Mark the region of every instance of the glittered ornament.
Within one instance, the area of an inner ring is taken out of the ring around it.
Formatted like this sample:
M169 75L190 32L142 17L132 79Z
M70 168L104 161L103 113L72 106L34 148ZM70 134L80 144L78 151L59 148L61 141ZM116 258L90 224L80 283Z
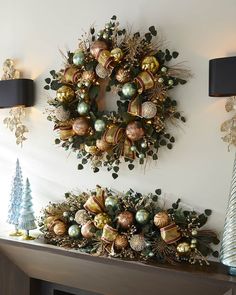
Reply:
M111 56L115 58L113 59L117 62L118 62L122 59L124 55L123 51L119 48L118 47L111 50Z
M82 209L81 209L77 211L74 218L76 222L80 225L84 225L88 220L89 222L89 216L86 210Z
M185 254L183 255L189 254L189 253L191 250L189 243L185 242L181 242L183 243L179 243L177 246L177 250L179 254Z
M150 101L147 101L143 103L141 107L141 116L145 118L146 119L150 119L156 116L157 110L157 108L155 104L154 103Z
M142 225L147 224L147 223L149 220L150 215L148 211L144 209L141 209L137 211L135 217L135 218L137 222L138 223Z
M129 81L130 79L130 75L129 71L123 68L120 68L117 72L115 77L117 81L121 83L125 83Z
M146 248L146 244L144 236L140 234L136 234L132 236L129 242L130 243L130 247L135 251L139 252L145 249Z
M128 241L128 239L126 235L119 234L119 236L118 234L115 240L114 245L117 250L121 250L127 248L129 244Z
M107 49L107 45L104 41L98 40L97 40L93 42L90 48L90 52L97 60L98 58L98 57L101 51Z
M142 71L144 72L140 72L136 78L134 79L137 84L138 84L139 90L140 93L146 90L153 88L154 84L155 83L153 74L149 71Z
M103 120L99 119L97 119L94 124L94 128L97 132L101 132L105 130L106 124Z
M154 223L156 227L161 228L167 226L169 223L169 214L168 216L167 212L164 211L162 212L157 213L154 217Z
M90 129L89 120L84 117L79 117L81 118L76 119L73 124L73 126L72 126L74 131L77 135L84 136L88 134Z
M102 237L101 238L104 242L109 243L113 243L116 238L118 234L118 231L112 227L107 224L103 227Z
M158 70L159 66L159 63L157 59L153 56L146 56L143 60L141 66L143 70L148 70L153 73L154 73Z
M109 209L110 208L114 210L118 208L119 201L117 196L108 196L105 200L105 205L106 209Z
M80 115L86 115L88 112L90 107L89 106L86 102L80 102L77 107L77 110Z
M68 230L68 235L72 238L78 238L80 235L81 231L79 226L75 224L73 225L71 225Z
M124 229L128 229L132 226L134 222L134 218L133 213L132 213L129 211L124 211L120 213L117 218L117 223Z
M81 234L84 238L88 239L93 237L96 230L96 229L92 221L88 221L88 222L83 225L82 224L81 230Z
M111 55L110 51L106 50L102 50L99 54L98 58L98 62L106 69L112 69L113 67L112 62L113 64L114 59Z
M134 122L129 123L126 128L126 134L128 138L132 141L136 141L142 139L144 137L145 133L143 128L142 127L141 123L137 121L132 121Z
M99 139L96 141L96 145L98 149L102 151L106 151L110 150L112 146L104 140L103 139Z
M111 221L111 219L108 214L104 213L101 213L97 214L94 218L94 225L99 229L103 229L103 228L105 225L110 223Z
M59 236L61 236L65 234L66 232L66 225L61 221L57 221L59 222L56 222L53 228L54 233Z
M110 70L105 68L104 66L99 63L98 63L95 69L95 71L98 77L102 79L104 79L108 77L111 73L111 71Z
M57 120L63 122L69 119L70 115L70 111L69 110L65 110L63 106L60 106L56 108L54 112L54 114Z
M96 155L99 151L97 147L95 146L91 146L85 145L84 149L85 149L86 152L92 155Z
M73 89L71 87L64 85L65 86L61 86L57 91L57 95L56 93L57 99L61 102L70 102L75 97L75 93Z
M73 56L73 63L78 66L81 65L83 65L84 64L85 56L83 51L82 50L79 50L75 51L75 52Z
M92 83L95 79L95 72L93 71L84 71L81 78L83 82L87 82Z
M122 88L122 94L127 98L131 98L136 94L137 90L137 89L134 83L125 83Z

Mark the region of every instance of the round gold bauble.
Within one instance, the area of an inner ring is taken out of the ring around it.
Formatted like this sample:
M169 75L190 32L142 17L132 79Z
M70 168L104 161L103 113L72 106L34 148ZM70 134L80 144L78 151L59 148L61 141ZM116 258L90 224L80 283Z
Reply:
M162 212L157 213L154 217L154 223L156 227L161 228L167 226L169 223L169 214L168 216L167 212L164 211Z
M103 228L105 225L110 223L111 221L111 219L108 214L104 213L101 213L97 214L94 218L94 225L99 229L103 229Z
M156 116L157 112L157 108L155 104L154 103L150 101L147 101L143 103L141 107L141 116L145 118L146 119L150 119Z
M111 149L112 147L111 145L104 140L100 139L97 139L96 144L96 145L99 150L105 152L103 151L107 151Z
M56 235L61 236L65 234L67 230L66 225L61 221L57 221L54 225L53 230Z
M119 48L118 47L111 50L111 56L115 58L113 59L117 62L118 62L122 59L124 55L123 51Z
M82 224L81 230L81 234L84 238L88 239L93 237L96 229L95 228L95 227L92 221L90 221L86 222L83 226Z
M44 223L48 230L51 230L55 224L56 221L58 221L58 217L56 216L51 216L47 217L44 221Z
M84 71L82 75L82 79L84 82L88 82L92 83L95 79L95 72L93 71Z
M143 128L142 127L141 123L137 121L136 121L129 123L126 128L126 134L128 138L132 141L136 141L142 139L144 137L145 133Z
M60 128L60 130L59 135L61 140L64 141L65 141L74 136L75 134L74 130L71 128Z
M177 250L179 254L188 254L191 250L191 248L189 244L190 243L184 242L180 243L177 245Z
M121 250L127 248L128 246L129 245L127 236L125 235L120 234L120 235L117 236L114 243L115 247L117 250Z
M85 149L86 152L92 155L94 155L98 154L99 150L97 147L98 146L91 146L85 145L84 149Z
M74 219L79 225L83 225L89 221L89 216L86 210L82 209L80 210L78 210L75 215Z
M124 211L120 213L117 218L117 221L121 228L122 227L124 229L128 229L132 226L134 222L134 218L133 213L132 213L129 211Z
M159 66L159 63L157 59L153 56L146 56L143 60L141 66L143 70L148 70L152 72L153 73L154 73L158 70Z
M73 89L71 87L64 85L62 86L57 90L57 95L56 93L57 99L61 102L70 102L75 97L75 93Z
M90 53L97 59L101 51L107 49L107 45L104 41L98 40L94 42L93 42L90 48Z
M129 71L124 69L125 68L120 68L117 72L115 78L116 76L116 80L121 83L125 83L129 81L130 79L130 75Z
M130 247L135 251L139 252L145 249L146 245L145 239L143 235L139 234L137 234L132 236L129 242L130 243Z
M79 117L81 118L76 119L73 124L73 126L72 126L74 131L77 135L84 136L88 134L90 130L90 127L88 119L84 117Z

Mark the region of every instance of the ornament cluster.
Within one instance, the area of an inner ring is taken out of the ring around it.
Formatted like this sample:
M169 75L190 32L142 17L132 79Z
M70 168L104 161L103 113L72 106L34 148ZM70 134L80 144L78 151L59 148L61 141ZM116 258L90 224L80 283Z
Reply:
M80 162L77 169L83 169L84 165L90 162L94 172L98 172L101 166L105 166L112 174L113 178L118 177L119 165L123 159L127 164L131 171L137 158L140 164L144 164L148 158L157 160L159 148L165 146L170 150L176 139L167 132L167 123L179 119L185 122L184 118L177 109L177 102L170 97L169 90L180 84L185 84L189 72L176 66L172 66L168 63L179 56L177 51L171 52L167 49L163 51L158 40L152 40L158 38L155 27L151 26L148 32L142 36L139 32L132 34L124 29L120 28L115 16L109 21L101 31L96 33L94 28L90 27L90 32L82 37L76 50L65 55L65 68L57 72L53 70L50 72L52 77L45 79L46 83L45 89L51 89L56 91L55 99L49 99L49 104L53 107L47 119L54 122L59 135L55 142L67 150L70 149L76 152ZM110 113L101 107L106 91L110 91L117 96L117 110Z
M217 257L219 252L213 250L211 246L219 243L217 236L213 231L200 229L206 222L212 211L208 209L201 215L194 211L187 211L179 207L180 200L173 204L171 208L166 209L161 206L160 196L162 191L158 188L154 194L143 195L130 189L127 193L123 194L97 186L95 190L88 193L84 192L78 195L71 193L65 193L66 200L57 204L51 203L44 209L40 219L39 225L47 243L62 247L79 249L79 251L88 253L99 256L106 256L136 260L141 261L149 261L160 263L164 262L171 263L187 262L191 264L198 262L202 265L204 263L209 264L205 257L211 254Z

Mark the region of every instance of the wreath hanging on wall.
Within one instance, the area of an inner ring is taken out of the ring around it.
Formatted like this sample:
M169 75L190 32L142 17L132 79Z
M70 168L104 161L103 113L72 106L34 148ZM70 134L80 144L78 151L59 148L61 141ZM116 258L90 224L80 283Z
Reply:
M178 65L170 67L169 62L178 57L178 51L171 52L167 49L161 51L155 27L151 26L148 33L142 35L138 32L133 34L125 29L120 29L119 24L114 15L106 26L96 34L94 27L79 40L78 49L73 52L68 52L65 58L65 67L58 72L50 70L51 78L45 79L47 85L43 88L56 90L56 97L47 101L53 108L47 118L55 123L55 130L59 130L59 137L54 141L67 150L71 149L76 152L80 162L77 169L83 169L84 165L90 162L94 172L98 172L100 166L105 166L112 174L113 178L117 178L120 164L123 159L128 165L128 169L133 170L137 158L140 164L144 164L148 158L157 160L160 147L171 149L175 139L167 130L167 123L179 119L185 123L185 119L177 109L177 101L169 97L169 91L180 84L185 84L189 74L188 70L181 69ZM117 110L109 112L103 108L102 103L107 90L118 96Z

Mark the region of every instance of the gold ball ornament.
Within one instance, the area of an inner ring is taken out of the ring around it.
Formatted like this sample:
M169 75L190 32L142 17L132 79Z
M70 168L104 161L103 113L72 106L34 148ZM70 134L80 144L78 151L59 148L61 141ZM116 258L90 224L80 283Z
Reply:
M83 225L82 224L81 230L81 234L84 238L88 239L93 237L96 230L94 225L92 221L88 221L88 222Z
M111 219L108 214L104 213L101 213L97 214L94 218L94 225L99 229L103 229L105 225L111 223Z
M104 140L103 139L99 139L96 141L96 145L99 150L105 152L105 151L109 151L112 147L111 145Z
M48 228L46 229L51 230L55 224L56 221L58 221L58 217L56 216L51 216L47 217L44 221L44 225Z
M117 236L114 243L115 247L117 250L121 250L127 248L128 246L129 245L127 236L125 235L120 234L120 235Z
M86 210L82 209L80 210L78 210L75 215L74 219L79 225L83 225L87 223L87 220L88 222L90 218Z
M98 150L97 146L91 146L85 145L84 149L85 149L86 152L92 155L95 155L99 153L99 148Z
M130 123L129 123L126 128L126 135L131 141L135 141L139 140L143 138L145 134L144 129L142 127L141 123L137 121L135 121Z
M94 42L93 42L90 48L90 53L96 58L94 59L98 59L98 57L100 53L102 50L106 50L107 49L107 45L104 41L98 40Z
M59 236L61 236L65 234L67 230L66 225L61 221L57 221L59 222L56 222L53 228L54 233Z
M145 118L146 119L150 119L156 116L157 112L157 108L155 104L154 103L150 101L147 101L143 103L141 109L141 116Z
M154 223L156 227L161 228L167 226L169 223L169 214L168 216L167 212L163 212L165 211L157 213L154 217Z
M57 90L57 95L56 93L57 99L61 102L70 102L75 97L75 93L73 89L71 87L64 85Z
M121 83L125 83L129 81L130 79L130 75L129 71L124 69L125 68L120 68L117 72L115 78L116 76L116 80Z
M191 248L189 244L190 243L184 242L180 243L177 245L177 250L179 254L188 254L191 250Z
M153 73L157 73L155 72L157 71L159 67L159 63L157 59L153 56L146 56L143 60L141 66L143 70L148 70Z
M145 249L146 245L146 242L144 236L140 234L136 234L132 236L129 242L130 243L130 247L135 251L139 252Z
M80 136L83 136L88 134L90 130L90 127L88 119L84 117L79 117L81 118L76 119L73 124L72 126L75 133Z
M113 59L117 62L118 62L122 59L124 55L123 51L119 48L118 47L111 50L111 56L115 58Z
M124 211L122 212L118 215L117 220L118 224L124 229L128 229L132 226L134 222L134 218L133 213L132 213L129 211Z

